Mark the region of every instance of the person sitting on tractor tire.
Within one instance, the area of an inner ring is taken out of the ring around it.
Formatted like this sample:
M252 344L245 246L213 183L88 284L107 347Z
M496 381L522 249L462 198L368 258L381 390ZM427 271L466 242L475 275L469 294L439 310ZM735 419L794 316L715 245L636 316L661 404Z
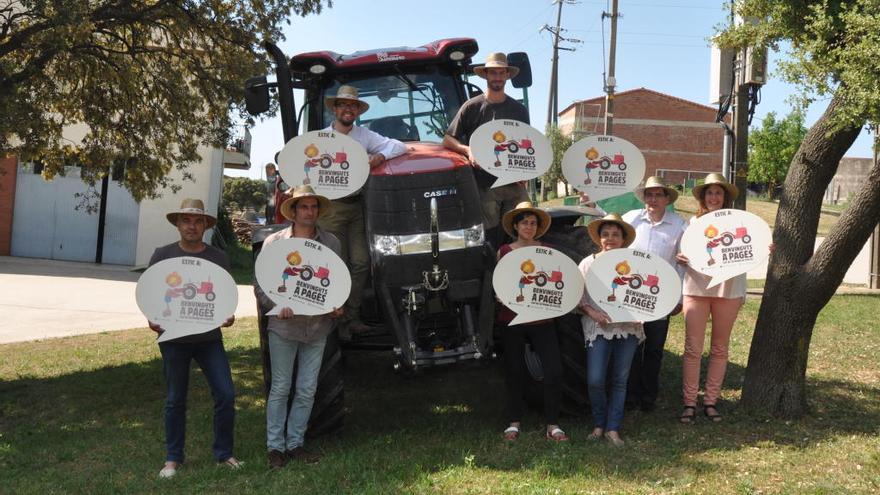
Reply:
M567 441L570 437L558 426L562 395L562 369L561 358L554 320L548 319L517 325L508 325L516 315L509 309L501 305L496 321L501 327L504 354L506 386L506 408L509 424L504 433L504 440L513 441L518 440L524 408L523 394L527 371L525 356L526 341L528 340L540 358L543 369L544 414L546 423L546 439L559 442ZM497 254L499 260L516 248L546 245L538 240L550 227L550 215L538 208L534 208L530 202L523 202L503 216L502 225L506 233L516 240L512 243L502 245Z

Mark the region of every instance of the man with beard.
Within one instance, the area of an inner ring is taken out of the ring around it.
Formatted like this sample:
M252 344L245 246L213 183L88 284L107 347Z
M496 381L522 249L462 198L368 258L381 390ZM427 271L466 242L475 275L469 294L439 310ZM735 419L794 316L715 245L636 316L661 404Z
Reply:
M470 99L462 105L446 132L442 143L446 148L464 155L471 163L481 166L492 166L488 164L477 164L469 144L470 137L476 129L486 122L499 119L515 120L530 124L528 110L520 103L504 93L506 81L516 76L519 72L519 68L508 65L506 55L502 53L490 53L485 64L474 68L474 73L487 80L487 92ZM515 183L490 189L496 178L481 168L475 168L474 172L481 196L487 240L497 247L500 243L501 232L498 227L501 213L511 210L518 204L529 200L523 183Z
M369 255L366 239L362 195L359 191L349 196L331 201L331 206L326 213L322 212L319 223L321 228L336 235L341 243L343 255L351 273L351 292L344 308L344 313L339 324L340 336L344 339L352 333L365 331L370 328L359 320L359 313L362 293L366 280L369 267ZM344 85L339 87L336 97L330 96L325 98L325 106L334 113L335 119L326 130L344 134L361 144L367 152L369 165L371 169L380 165L386 160L394 158L406 152L405 144L395 139L390 139L368 129L354 124L357 118L369 109L369 104L358 99L358 89L352 86Z

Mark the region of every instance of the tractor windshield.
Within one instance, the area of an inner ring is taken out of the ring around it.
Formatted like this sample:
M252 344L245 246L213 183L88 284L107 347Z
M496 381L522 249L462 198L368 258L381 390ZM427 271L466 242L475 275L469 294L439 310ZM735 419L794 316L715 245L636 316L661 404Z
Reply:
M368 111L361 115L357 123L385 136L405 141L422 141L441 142L449 123L462 103L458 87L457 75L441 70L399 72L362 79L346 80L343 84L335 80L332 86L324 88L324 93L319 101L323 101L323 96L335 95L340 84L352 85L358 88L360 98L371 106ZM328 126L333 120L334 114L322 106L323 110L321 128Z

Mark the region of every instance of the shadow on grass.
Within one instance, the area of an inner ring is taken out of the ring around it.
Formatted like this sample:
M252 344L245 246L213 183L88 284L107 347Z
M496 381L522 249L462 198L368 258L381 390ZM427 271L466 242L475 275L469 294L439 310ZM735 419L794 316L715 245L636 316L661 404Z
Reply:
M842 434L875 434L880 420L880 396L877 389L863 384L832 380L810 380L810 393L815 413L797 422L758 420L742 415L734 402L721 403L725 421L716 426L703 419L691 427L677 424L681 359L677 354L666 353L664 364L664 391L655 413L628 412L622 431L629 444L624 450L585 440L591 428L589 418L564 418L563 426L573 438L568 445L547 444L539 416L530 413L524 420L524 436L513 446L499 439L503 426L503 374L499 361L426 371L416 376L402 376L392 372L390 355L383 353L348 353L346 359L346 428L340 433L310 441L309 447L325 452L326 458L317 466L293 466L270 474L265 467L265 414L259 352L254 346L229 350L237 392L236 455L248 463L243 471L234 473L214 467L210 452L212 404L202 374L195 368L190 384L187 448L187 467L170 486L155 479L164 455L162 408L165 390L159 358L45 379L24 378L0 382L0 467L10 492L126 492L155 491L166 486L188 491L284 491L293 485L316 493L429 491L435 473L465 469L485 469L488 478L506 479L518 472L537 472L560 478L610 476L649 481L670 473L729 469L706 458L706 452L739 450L757 445L777 444L797 449ZM725 396L736 396L745 371L741 366L730 365Z

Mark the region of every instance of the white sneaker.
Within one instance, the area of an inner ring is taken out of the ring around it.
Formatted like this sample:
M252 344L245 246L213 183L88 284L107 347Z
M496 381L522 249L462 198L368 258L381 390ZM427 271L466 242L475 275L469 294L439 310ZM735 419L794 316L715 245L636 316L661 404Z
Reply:
M158 475L160 479L170 479L177 475L177 471L180 465L177 463L171 462L166 464L160 471Z

